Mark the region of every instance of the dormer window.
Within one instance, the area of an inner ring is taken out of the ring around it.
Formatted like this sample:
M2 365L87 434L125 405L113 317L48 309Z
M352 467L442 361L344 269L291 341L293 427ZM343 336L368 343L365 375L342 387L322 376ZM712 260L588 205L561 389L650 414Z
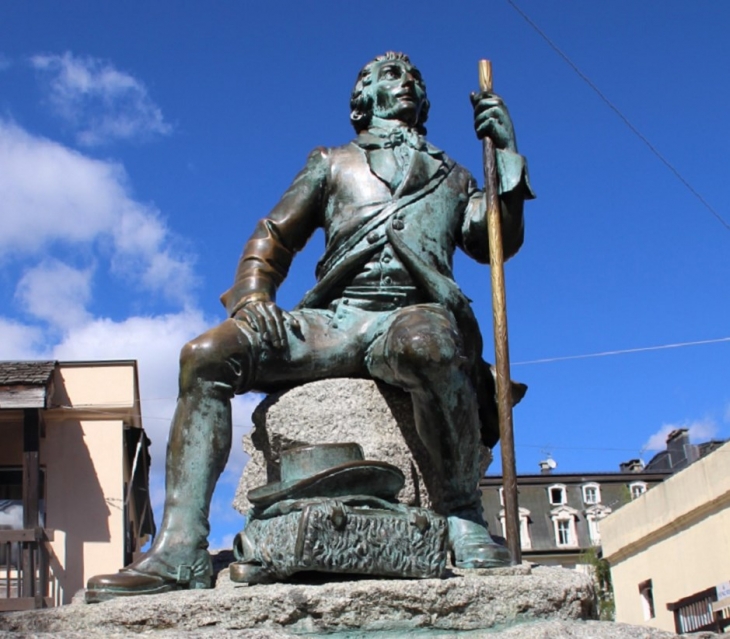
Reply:
M530 511L527 509L519 507L519 511L520 539L521 549L526 550L530 550L532 547L530 533ZM502 510L499 515L503 536L507 537L506 520L506 515L504 510Z
M556 508L550 513L554 528L555 541L557 547L578 547L578 542L576 524L576 520L578 515L577 511L567 506L561 506Z
M566 487L561 484L556 484L548 487L548 493L549 501L551 505L562 505L567 503Z
M647 489L647 486L645 482L638 481L630 484L629 487L632 500L636 499L645 493Z
M589 483L582 486L583 501L585 505L592 505L599 504L601 500L600 486L596 483Z

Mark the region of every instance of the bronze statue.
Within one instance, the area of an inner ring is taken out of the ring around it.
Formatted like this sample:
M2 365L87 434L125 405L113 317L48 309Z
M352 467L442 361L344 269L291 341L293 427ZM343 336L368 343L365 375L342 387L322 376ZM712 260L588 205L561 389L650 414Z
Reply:
M230 318L184 346L181 355L178 402L168 441L165 508L161 530L148 554L117 574L91 578L86 599L96 601L112 597L210 586L211 568L207 547L209 503L217 480L225 465L231 444L231 397L252 390L268 392L325 377L372 377L410 392L417 428L432 457L433 470L444 483L443 501L436 509L448 519L449 544L456 567L474 568L509 564L509 551L493 542L482 519L478 486L479 437L490 446L497 442L493 378L481 356L482 338L469 302L452 277L452 258L457 246L479 262L488 263L489 255L483 196L470 173L424 139L429 104L421 75L404 54L388 52L362 68L351 96L351 121L358 136L345 146L315 149L278 204L257 225L242 253L233 286L221 297ZM505 258L515 254L523 242L523 200L532 197L524 160L518 153L511 118L500 97L483 92L472 96L477 136L489 136L497 149ZM276 292L297 253L317 228L325 229L326 250L317 268L317 283L289 313L276 306Z

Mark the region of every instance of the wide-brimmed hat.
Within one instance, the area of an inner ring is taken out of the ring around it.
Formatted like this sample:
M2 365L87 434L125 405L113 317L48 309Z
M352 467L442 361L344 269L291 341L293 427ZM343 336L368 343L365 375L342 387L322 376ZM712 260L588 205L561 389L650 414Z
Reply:
M405 478L400 469L388 463L364 459L363 449L357 443L333 443L296 447L281 452L281 480L248 491L248 501L259 507L266 506L285 499L297 499L317 497L339 497L349 495L366 495L392 500L405 484Z

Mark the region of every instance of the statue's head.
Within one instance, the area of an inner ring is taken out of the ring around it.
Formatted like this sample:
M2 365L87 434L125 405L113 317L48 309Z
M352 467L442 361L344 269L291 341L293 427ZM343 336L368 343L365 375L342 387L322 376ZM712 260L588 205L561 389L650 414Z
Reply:
M387 119L398 119L415 128L420 134L425 134L426 130L424 125L427 119L430 105L427 98L425 84L418 69L412 65L406 54L393 52L388 52L367 63L360 72L351 95L350 104L351 111L350 120L357 133L367 129L374 115Z

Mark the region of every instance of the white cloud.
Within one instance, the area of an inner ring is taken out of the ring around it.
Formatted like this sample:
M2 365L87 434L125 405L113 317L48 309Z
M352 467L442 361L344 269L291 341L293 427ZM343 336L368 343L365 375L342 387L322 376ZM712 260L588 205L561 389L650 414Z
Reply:
M17 125L0 119L0 220L0 253L6 257L27 257L46 253L47 248L55 244L74 245L88 245L103 241L111 246L111 265L114 270L149 291L160 293L169 299L184 303L189 302L191 290L196 284L190 257L177 247L178 241L170 232L155 207L132 199L126 173L120 164L91 158L50 140L32 135Z
M666 441L667 437L673 430L685 428L689 430L690 441L699 442L706 441L714 437L718 431L717 423L712 418L706 418L701 420L687 421L682 423L668 424L663 424L659 430L650 437L644 445L643 449L649 451L661 451L666 449Z
M22 360L45 359L49 356L42 351L43 333L40 328L26 325L4 317L0 317L0 360Z
M86 308L91 296L91 287L92 269L77 269L55 259L47 259L37 266L27 270L21 278L16 289L16 298L20 299L27 312L37 318L45 321L50 325L65 329L86 323L90 318Z
M152 100L144 84L129 74L117 70L110 63L91 57L78 57L67 51L62 55L37 55L31 58L31 63L36 69L50 78L48 86L50 101L56 111L65 121L76 129L78 143L85 146L95 146L115 140L141 140L156 134L169 134L173 128L165 121L160 109Z

